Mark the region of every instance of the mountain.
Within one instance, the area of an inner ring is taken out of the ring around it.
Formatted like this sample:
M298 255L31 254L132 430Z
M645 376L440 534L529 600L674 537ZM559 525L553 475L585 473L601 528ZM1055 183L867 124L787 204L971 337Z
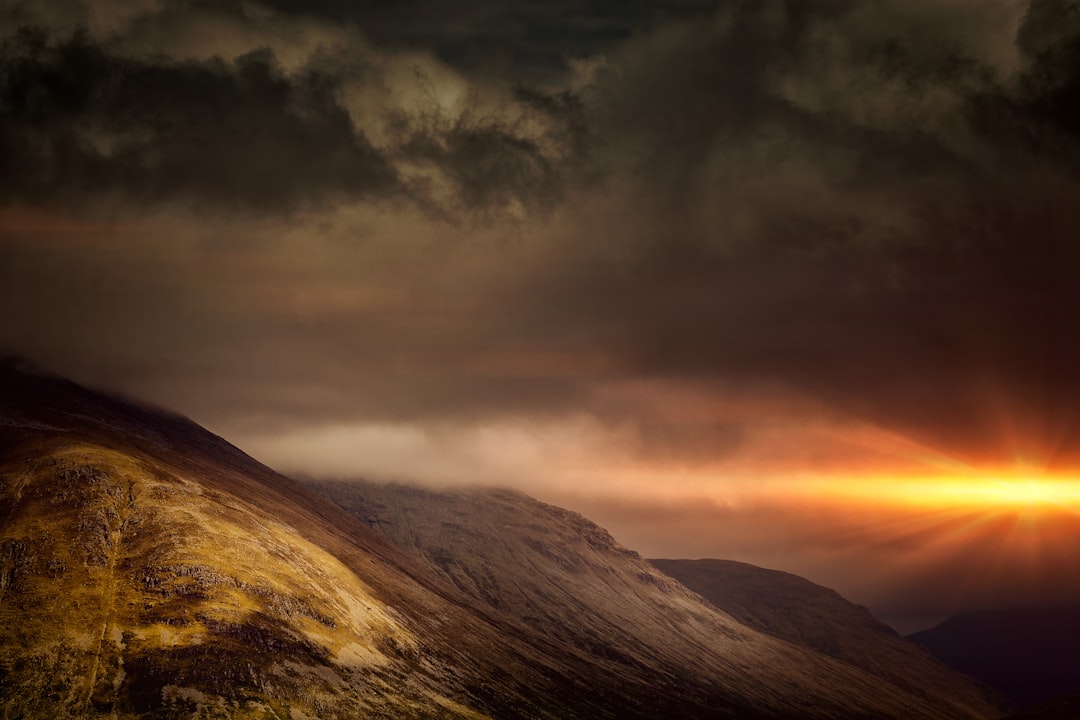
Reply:
M105 717L540 718L649 717L654 699L638 687L625 688L599 668L591 676L561 658L543 638L520 638L493 623L472 603L348 514L185 419L88 391L62 380L7 369L0 369L0 713L7 718ZM662 711L682 702L662 695L654 704Z
M535 692L556 692L562 679L532 656L416 578L424 573L387 543L344 513L185 419L87 391L66 381L0 369L0 715L7 718L104 717L404 717L471 718L500 715L504 704L541 709ZM488 692L498 663L514 681L504 680L495 699Z
M351 482L321 482L312 485L476 601L484 603L507 623L555 640L572 652L658 687L682 687L687 697L742 694L778 717L794 717L806 713L840 717L872 717L883 712L898 717L997 717L1002 714L982 691L875 623L874 631L890 638L893 644L874 636L873 662L896 663L887 673L832 658L799 641L762 634L728 612L721 611L613 540L607 532L581 516L512 491L481 489L440 492L404 486ZM859 624L867 619L841 600L839 619L822 618L830 629L843 627L853 614ZM859 627L842 631L858 638L863 630Z
M1009 716L1008 720L1075 720L1080 717L1080 692L1074 692L1067 695L1048 702L1037 705L1014 715Z
M1020 708L1044 702L1080 689L1080 608L1000 610L965 613L955 616L932 628L908 636L952 668L976 678L1005 694Z
M7 718L529 718L561 720L612 718L807 718L991 718L995 708L974 698L911 693L851 666L756 631L707 604L579 516L510 492L453 496L389 489L373 502L347 486L334 494L349 510L260 464L188 419L0 364L0 716Z
M835 591L792 574L734 561L712 559L694 560L653 559L649 561L653 566L675 579L742 623L761 632L807 647L868 672L912 693L936 696L970 697L974 701L991 693L950 672L946 666L875 618L868 609L848 601Z

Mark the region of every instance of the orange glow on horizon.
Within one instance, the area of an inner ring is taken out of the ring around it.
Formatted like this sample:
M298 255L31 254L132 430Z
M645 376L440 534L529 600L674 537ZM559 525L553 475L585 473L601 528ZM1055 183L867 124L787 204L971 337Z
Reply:
M995 509L1060 509L1080 511L1080 476L1044 476L1028 474L986 474L974 473L969 476L864 476L859 478L810 480L800 485L803 491L822 499L828 498L863 503L946 508Z

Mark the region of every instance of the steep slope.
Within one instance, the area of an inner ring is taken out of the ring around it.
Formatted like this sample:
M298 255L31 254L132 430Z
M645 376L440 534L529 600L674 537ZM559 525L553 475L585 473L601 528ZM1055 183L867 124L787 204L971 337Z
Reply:
M5 647L21 650L14 662L5 654L4 698L9 714L28 715L41 699L71 715L119 710L148 714L163 703L181 706L200 703L249 711L322 713L348 695L369 713L378 707L397 715L405 710L404 700L432 705L447 698L412 680L419 674L402 667L400 655L417 652L417 639L365 583L332 556L291 529L249 506L130 455L90 445L71 444L28 462L4 465L4 500L9 509L4 522L2 593ZM384 691L374 694L365 691L372 684ZM393 687L403 676L410 680L402 687Z
M803 645L864 670L908 691L930 697L956 697L976 703L992 693L953 673L919 647L901 638L893 630L876 619L866 608L850 602L834 591L792 574L766 569L740 562L713 559L695 560L654 559L649 561L655 567L699 594L715 606L748 626L770 635Z
M996 717L1002 714L983 695L956 678L924 687L890 682L822 654L752 630L653 568L635 553L617 544L605 531L580 516L511 491L475 490L440 493L403 486L345 482L312 484L470 596L486 604L510 626L525 626L517 632L538 632L563 644L567 651L632 680L647 677L657 692L680 693L689 698L741 698L760 712L781 717Z
M4 718L108 717L425 718L629 718L710 716L701 704L663 693L572 656L543 636L518 632L339 508L262 465L185 419L91 392L65 381L0 367L0 714ZM738 717L762 717L734 701L724 706Z
M488 681L455 647L459 633L486 629L409 576L407 559L337 511L188 421L91 393L67 382L2 369L0 377L0 711L4 717L121 717L138 715L243 717L482 717L472 707L485 704L470 689ZM523 682L544 680L529 670L534 661L510 651L492 658L522 672ZM515 684L505 683L504 692L516 702ZM465 641L464 652L479 650Z
M1072 691L1080 690L1080 608L1057 608L972 612L955 616L932 628L914 634L908 637L952 668L976 678L997 689L1021 707L1048 701Z

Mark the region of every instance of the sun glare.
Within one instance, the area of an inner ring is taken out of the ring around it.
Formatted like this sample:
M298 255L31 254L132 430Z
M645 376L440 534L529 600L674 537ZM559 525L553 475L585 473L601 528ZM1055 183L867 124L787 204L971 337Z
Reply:
M1080 509L1080 478L1053 477L973 475L969 477L866 477L854 480L811 483L812 491L836 498L875 503L947 507L1038 509Z
M1080 481L1070 480L1025 477L1027 478L974 478L964 481L945 482L926 489L932 499L949 502L1012 506L1038 506L1042 505L1067 506L1080 504Z

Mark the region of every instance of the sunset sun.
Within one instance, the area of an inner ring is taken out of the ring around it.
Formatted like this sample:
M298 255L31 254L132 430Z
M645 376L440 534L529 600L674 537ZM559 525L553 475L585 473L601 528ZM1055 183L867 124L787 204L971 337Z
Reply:
M810 483L813 492L839 499L862 503L943 508L1040 510L1059 509L1080 509L1080 478L1068 476L1017 474L973 474L960 476L867 477L856 483L846 480L832 480Z
M1040 477L1013 479L988 479L969 488L957 488L958 492L967 492L972 499L979 500L987 504L997 504L1017 506L1051 505L1064 506L1076 505L1080 500L1080 485L1074 479L1060 479Z

